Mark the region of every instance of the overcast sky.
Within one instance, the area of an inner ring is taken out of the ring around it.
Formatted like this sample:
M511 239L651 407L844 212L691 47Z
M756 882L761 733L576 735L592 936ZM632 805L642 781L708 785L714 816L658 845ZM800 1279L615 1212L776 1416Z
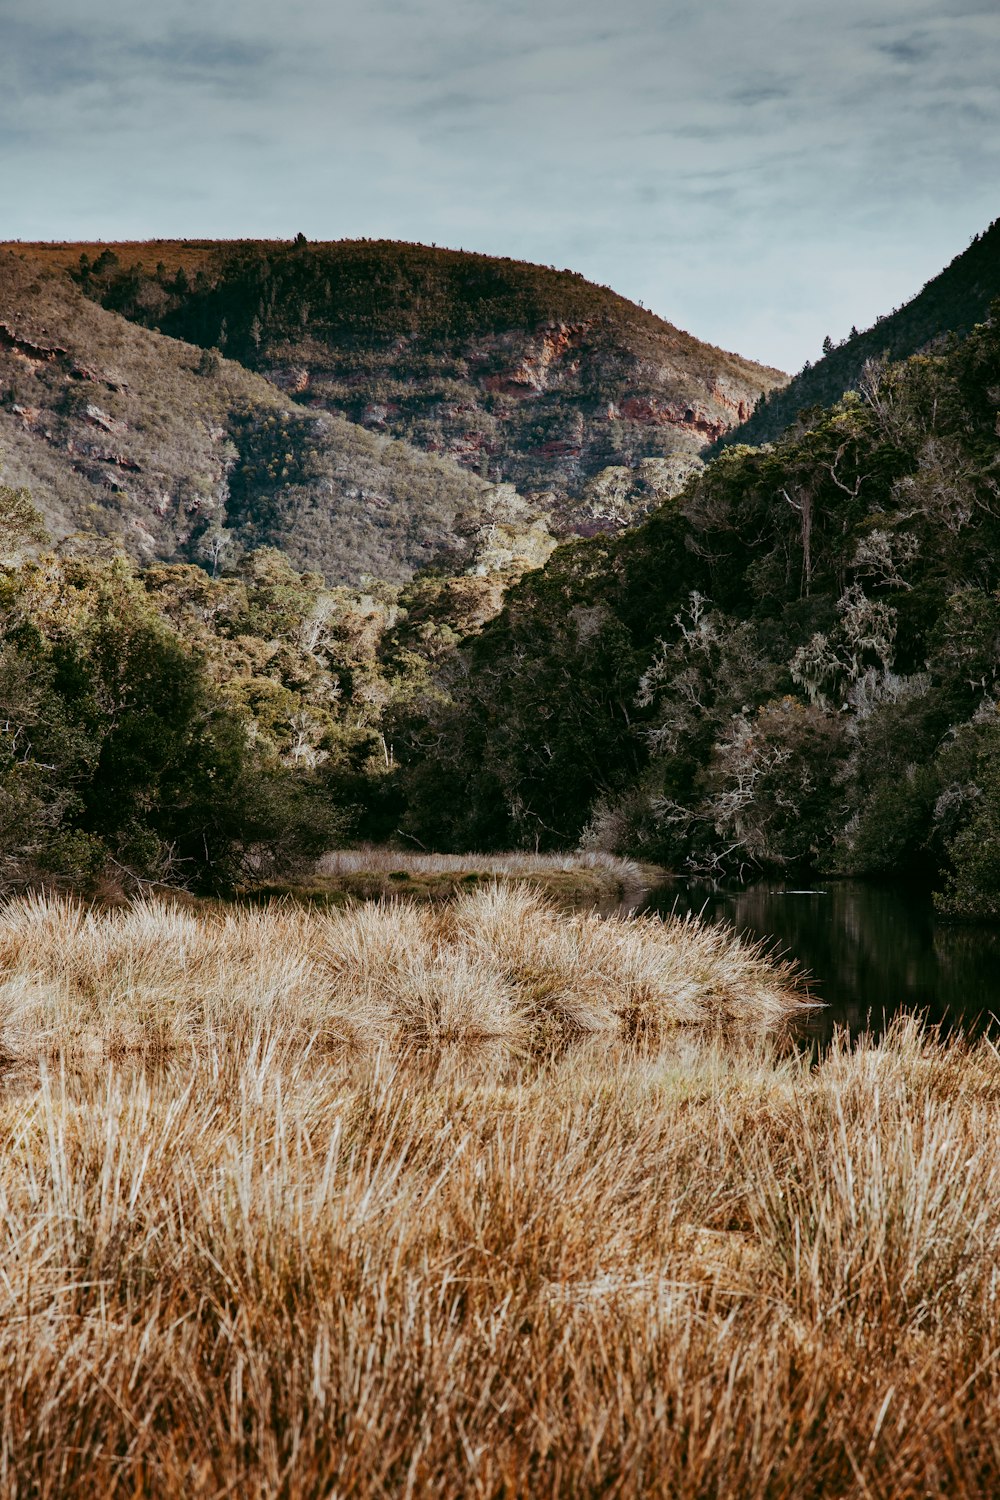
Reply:
M790 370L818 355L824 333L838 338L906 299L1000 214L1000 0L552 0L88 0L0 0L0 238L71 239L226 236L386 237L423 241L568 266L637 300L701 337Z

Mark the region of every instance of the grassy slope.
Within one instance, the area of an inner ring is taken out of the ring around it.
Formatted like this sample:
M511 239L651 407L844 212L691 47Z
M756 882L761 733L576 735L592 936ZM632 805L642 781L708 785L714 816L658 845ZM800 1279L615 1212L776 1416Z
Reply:
M201 350L127 322L81 295L60 272L0 252L0 320L24 346L0 348L0 480L27 485L55 535L78 531L119 543L144 559L199 556L199 538L222 525L239 549L267 543L281 546L298 566L315 568L333 582L353 582L366 573L397 581L408 577L442 546L451 543L460 563L481 525L512 520L514 540L533 520L513 495L501 495L445 458L432 457L331 414L302 411L273 385L233 361L222 361L215 373L199 374ZM54 358L34 357L42 349L61 350Z
M0 242L0 248L25 257L42 266L61 271L76 268L82 252L95 259L105 250L110 250L128 264L141 259L152 268L161 259L171 273L181 269L193 276L208 264L222 242L206 240L156 240L143 242L43 242L20 241ZM235 246L241 242L230 242Z
M798 374L782 389L775 390L747 422L732 430L722 440L722 444L741 443L758 444L776 439L795 419L800 411L817 406L829 406L857 384L866 361L886 357L897 360L913 355L947 334L965 334L987 317L992 301L1000 296L1000 218L908 302L836 348L831 353Z
M785 379L781 374L712 347L575 273L503 259L390 242L342 242L301 246L273 243L172 244L26 247L32 254L60 266L113 249L121 264L84 283L90 292L126 314L208 347L226 337L226 352L278 378L304 399L405 438L428 450L449 452L469 469L515 483L522 491L555 491L557 514L569 530L622 521L633 507L664 496L692 466L703 443L749 410L760 393ZM187 281L179 293L174 278L182 267ZM128 272L141 261L143 275Z
M3 1096L1 1366L8 1403L1 1443L7 1488L40 1496L274 1494L594 1495L700 1497L989 1495L1000 1488L996 1440L1000 1167L995 1149L1000 1073L995 1049L922 1041L913 1027L815 1064L758 1035L686 1026L622 1043L611 1031L543 1052L512 1050L509 1009L495 1038L498 998L468 972L498 935L473 905L427 964L434 914L359 913L331 920L280 911L201 919L152 907L85 919L61 905L19 905L0 913L7 1079ZM701 955L670 927L679 978L695 978L708 1004L736 950L721 943ZM538 967L537 922L510 908L512 950L528 960L536 995L560 998ZM558 956L579 925L548 927L540 956ZM602 949L629 942L630 924L602 924ZM346 1024L360 1006L367 1030L352 1045ZM440 1039L444 1019L465 1031L466 1045ZM391 1041L392 1030L425 1040L419 1053Z

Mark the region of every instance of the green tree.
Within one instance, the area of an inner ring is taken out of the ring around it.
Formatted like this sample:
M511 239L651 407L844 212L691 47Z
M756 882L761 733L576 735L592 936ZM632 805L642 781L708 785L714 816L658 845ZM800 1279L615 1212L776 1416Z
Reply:
M27 489L0 484L0 565L8 564L16 560L27 546L41 544L49 538L42 518Z

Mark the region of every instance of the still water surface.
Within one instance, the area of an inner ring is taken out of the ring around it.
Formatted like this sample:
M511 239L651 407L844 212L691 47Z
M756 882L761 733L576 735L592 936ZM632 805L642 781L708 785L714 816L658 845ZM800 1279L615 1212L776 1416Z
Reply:
M807 893L773 882L732 890L708 890L704 886L675 884L652 891L645 908L663 913L695 911L767 941L811 973L814 997L826 1003L801 1025L805 1035L822 1045L837 1027L878 1032L900 1011L915 1011L948 1029L979 1030L1000 1014L1000 928L947 925L935 920L929 897L905 890L850 881L819 882Z

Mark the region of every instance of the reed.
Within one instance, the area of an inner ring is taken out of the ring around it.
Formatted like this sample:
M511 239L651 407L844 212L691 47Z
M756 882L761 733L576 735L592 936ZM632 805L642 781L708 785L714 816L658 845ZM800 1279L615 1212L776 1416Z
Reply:
M733 938L696 924L560 918L529 892L474 891L450 908L383 907L321 915L292 908L191 912L152 903L100 914L62 901L22 900L0 912L0 958L5 1084L0 1096L0 1494L14 1496L778 1496L908 1497L999 1493L1000 1225L1000 1057L990 1043L945 1042L909 1022L812 1066L767 1022L796 1004L794 984Z
M453 903L436 907L393 901L322 912L279 901L264 907L188 908L154 900L110 910L85 907L70 898L28 896L0 910L0 993L4 1044L12 1057L26 1051L165 1054L219 1039L240 1049L265 1032L280 1047L297 1047L305 1037L359 1049L426 1039L495 1038L530 1042L579 1031L624 1032L693 1022L770 1024L803 1003L792 969L772 966L757 949L722 929L694 921L642 918L610 923L591 913L562 915L531 888L495 883L463 891Z

